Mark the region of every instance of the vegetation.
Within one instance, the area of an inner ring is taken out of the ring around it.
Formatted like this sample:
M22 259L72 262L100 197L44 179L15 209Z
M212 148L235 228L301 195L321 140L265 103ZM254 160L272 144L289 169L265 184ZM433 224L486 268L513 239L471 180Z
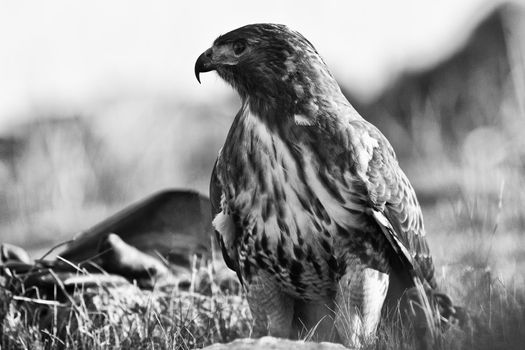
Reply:
M3 288L1 310L2 322L0 346L4 349L47 349L56 348L79 349L108 349L112 348L135 349L189 349L249 336L251 324L249 309L238 287L222 288L221 274L215 274L213 266L209 265L194 270L189 290L176 283L160 284L150 291L144 291L133 285L101 285L65 293L58 286L53 299L36 296L29 291L13 293ZM462 329L454 325L437 334L435 349L521 349L525 338L525 296L522 275L509 273L509 278L493 273L488 265L479 265L488 255L483 256L480 241L484 241L492 236L479 235L471 240L465 240L461 246L448 251L447 260L459 262L438 266L442 287L454 297L456 303L467 307L472 319L470 326ZM392 325L381 325L377 338L368 342L366 348L375 349L415 349L413 333L407 328L400 332L400 323ZM496 244L491 250L497 254L504 249L508 261L517 261L523 258L523 245L510 247L507 242L516 242L516 237L496 233L496 237L503 245ZM442 245L450 244L450 238L442 237ZM305 330L303 338L309 340L311 335Z

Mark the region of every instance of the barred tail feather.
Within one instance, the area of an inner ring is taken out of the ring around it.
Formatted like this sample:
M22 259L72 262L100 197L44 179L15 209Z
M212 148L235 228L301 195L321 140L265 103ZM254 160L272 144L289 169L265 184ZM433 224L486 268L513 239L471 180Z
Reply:
M388 219L383 213L376 210L372 210L372 215L395 252L398 256L407 272L410 276L411 285L406 285L407 310L410 317L414 322L419 338L426 343L431 342L439 332L442 329L452 324L456 324L463 328L468 327L470 318L465 309L454 305L450 297L444 293L437 291L432 283L427 280L421 270L416 261L402 242Z

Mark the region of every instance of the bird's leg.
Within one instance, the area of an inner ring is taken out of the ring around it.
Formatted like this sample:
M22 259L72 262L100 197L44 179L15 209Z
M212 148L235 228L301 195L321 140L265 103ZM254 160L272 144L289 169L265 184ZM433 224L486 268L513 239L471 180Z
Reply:
M380 319L381 311L386 295L389 282L389 278L388 274L367 267L358 262L349 264L345 273L340 280L335 300L336 306L335 326L344 345L353 348L359 348L369 339L375 335Z
M310 339L318 342L321 341L329 341L334 342L337 338L337 334L334 325L334 309L333 300L314 301L296 300L294 306L294 312L293 331L295 336L297 334L298 339Z
M252 315L254 321L252 337L260 337L268 334L273 336L287 338L290 336L294 311L294 303L293 298L284 293L275 279L266 272L260 271L256 276L252 276L251 281L246 287L246 294Z

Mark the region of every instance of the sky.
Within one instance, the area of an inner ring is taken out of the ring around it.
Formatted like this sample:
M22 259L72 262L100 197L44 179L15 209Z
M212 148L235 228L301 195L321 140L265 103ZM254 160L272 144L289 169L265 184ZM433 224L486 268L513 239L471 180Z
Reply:
M174 101L208 101L210 94L227 95L233 93L213 74L202 75L206 90L197 84L193 71L194 62L200 53L210 46L215 37L245 24L259 22L283 23L303 33L318 49L339 81L363 98L370 98L402 70L423 68L449 55L463 43L472 29L497 1L485 0L423 0L315 1L311 0L251 2L236 0L178 2L158 0L140 1L126 0L98 1L49 0L45 1L0 0L0 130L41 110L58 110L67 115L87 111L106 99L143 95L171 96Z

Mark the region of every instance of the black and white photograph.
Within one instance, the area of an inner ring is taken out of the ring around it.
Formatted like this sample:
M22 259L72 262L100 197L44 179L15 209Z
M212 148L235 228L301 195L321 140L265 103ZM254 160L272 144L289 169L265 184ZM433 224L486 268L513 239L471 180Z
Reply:
M517 350L525 347L525 0L412 0L288 1L0 0L0 349L289 350L465 350Z

